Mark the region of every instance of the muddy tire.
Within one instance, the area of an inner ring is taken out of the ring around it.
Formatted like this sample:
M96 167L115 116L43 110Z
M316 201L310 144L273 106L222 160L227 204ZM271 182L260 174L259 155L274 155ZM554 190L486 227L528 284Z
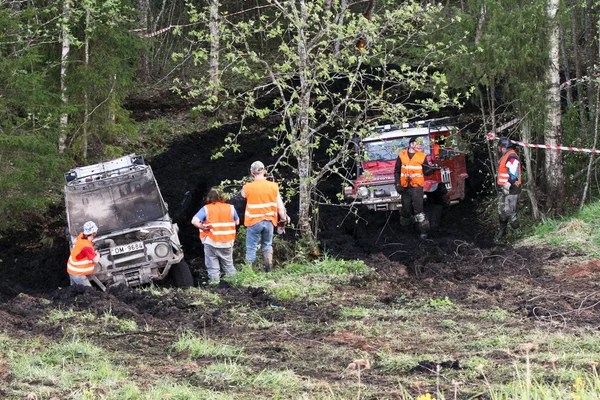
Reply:
M194 280L189 267L187 263L183 259L180 263L172 265L169 273L173 281L173 284L178 288L188 288L194 286Z
M440 228L443 211L443 206L440 204L427 204L424 209L424 211L429 221L430 229L433 230L437 230Z

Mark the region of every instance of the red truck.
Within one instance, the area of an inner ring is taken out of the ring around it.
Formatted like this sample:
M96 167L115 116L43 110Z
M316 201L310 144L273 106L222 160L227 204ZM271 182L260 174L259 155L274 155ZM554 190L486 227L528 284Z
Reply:
M401 206L401 197L394 186L394 168L399 152L407 148L411 137L424 139L423 150L431 164L439 166L441 168L425 178L424 188L426 204L440 204L445 205L456 204L465 197L465 181L468 176L466 164L465 147L458 128L450 121L445 118L403 124L402 126L386 125L372 128L374 134L357 142L358 164L357 178L352 185L344 188L344 196L347 202L357 205L363 205L372 210L378 211L399 210Z

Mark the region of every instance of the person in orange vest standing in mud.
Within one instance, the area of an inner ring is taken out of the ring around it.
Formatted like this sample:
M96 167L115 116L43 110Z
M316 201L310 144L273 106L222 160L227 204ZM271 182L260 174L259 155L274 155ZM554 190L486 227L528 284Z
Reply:
M273 253L272 244L274 227L278 225L278 215L281 221L280 226L289 223L290 219L286 212L285 207L279 192L279 188L278 184L267 180L265 176L266 172L263 162L256 161L251 164L250 171L255 181L244 184L242 191L242 195L247 201L244 218L244 224L247 228L246 233L246 262L252 264L256 259L256 254L259 242L261 243L261 249L266 271L270 271L273 265Z
M412 137L409 141L409 147L399 153L395 166L395 184L397 192L401 195L401 225L408 226L413 218L416 223L421 239L426 239L429 231L429 222L426 217L423 206L424 192L424 176L429 175L435 172L435 168L428 161L426 155L422 150L424 141L423 138L418 138Z
M216 188L212 188L207 195L206 200L206 205L199 210L190 223L200 230L199 236L204 246L205 258L205 262L210 282L217 284L220 280L221 267L226 276L234 275L236 271L233 260L233 248L236 235L236 226L239 225L239 218L234 206L227 203L222 192Z
M94 272L95 265L99 260L99 255L95 252L92 240L97 235L98 229L97 225L92 221L88 221L83 226L83 231L76 239L69 258L67 262L67 271L69 275L71 285L92 286L87 276Z
M508 223L516 230L520 229L517 217L517 210L518 198L521 191L521 163L518 155L512 147L510 139L504 137L499 139L498 146L498 152L500 157L499 162L496 185L499 194L498 207L500 228L496 236L499 239L506 235Z

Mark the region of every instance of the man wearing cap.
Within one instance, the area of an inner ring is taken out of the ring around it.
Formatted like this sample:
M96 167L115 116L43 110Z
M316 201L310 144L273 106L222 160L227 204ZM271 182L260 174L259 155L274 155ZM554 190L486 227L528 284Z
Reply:
M278 225L278 217L287 224L291 220L287 215L284 204L279 193L279 189L278 184L267 180L265 175L266 171L263 163L259 161L255 161L251 165L250 171L255 181L244 184L242 191L242 196L246 198L247 202L245 211L244 224L246 227L246 262L253 263L256 259L256 255L258 243L261 242L261 249L265 266L267 273L272 268L273 262L273 253L272 244L274 227Z
M92 240L97 234L98 228L96 224L92 221L88 221L83 226L83 231L76 239L67 263L67 271L69 275L71 285L76 285L91 286L87 276L93 273L95 264L99 261L99 255L95 252Z
M395 185L397 190L401 195L401 225L408 226L414 217L421 239L426 239L429 228L429 223L423 211L424 185L424 176L430 175L435 172L435 167L431 166L428 161L426 155L422 150L424 141L422 137L412 137L409 141L409 147L399 153L395 166Z
M508 222L514 229L519 230L519 224L517 220L517 210L518 198L521 191L521 165L519 157L511 145L510 139L504 137L499 139L498 146L499 162L496 186L499 194L498 203L498 207L500 227L496 236L497 240L501 238L506 234Z

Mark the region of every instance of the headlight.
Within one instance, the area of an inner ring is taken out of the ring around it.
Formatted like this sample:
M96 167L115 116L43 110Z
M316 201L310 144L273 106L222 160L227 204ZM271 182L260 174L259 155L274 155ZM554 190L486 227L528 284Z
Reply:
M168 256L169 254L169 247L167 244L163 243L158 243L160 244L157 244L154 250L155 255L160 258L164 258Z
M369 192L367 188L368 187L362 186L357 189L357 193L359 196L360 197L367 197L369 193Z

